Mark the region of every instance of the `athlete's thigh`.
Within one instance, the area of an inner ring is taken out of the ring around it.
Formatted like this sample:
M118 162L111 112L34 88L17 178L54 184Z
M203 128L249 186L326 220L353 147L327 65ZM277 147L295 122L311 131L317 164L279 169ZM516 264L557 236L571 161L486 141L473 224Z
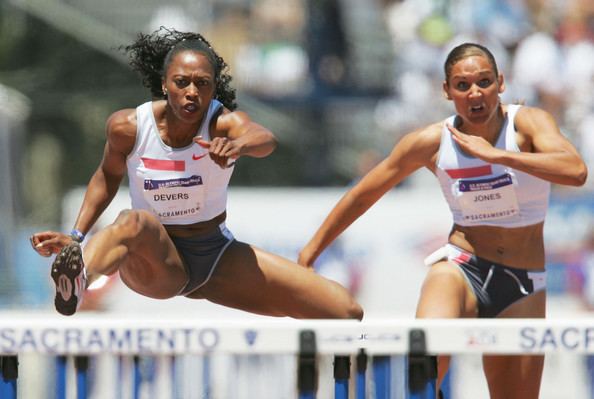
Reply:
M484 369L492 399L502 398L509 399L536 399L539 395L542 372L544 364L544 356L523 355L515 356L483 356ZM497 318L545 318L546 306L546 291L540 291L521 300L512 305L501 313Z
M255 313L276 316L288 316L298 318L362 318L362 310L345 288L335 282L318 275L311 269L306 268L277 255L272 254L244 243L235 241L223 254L216 269L208 283L200 289L200 295L213 302Z
M122 233L125 237L122 241L127 248L127 254L125 259L119 267L120 277L130 288L144 295L156 298L167 298L176 295L183 287L187 281L187 274L182 260L175 246L163 226L155 216L146 211L134 211L128 220L124 220L124 228L128 227L130 231Z
M491 399L537 399L539 396L542 372L544 364L544 356L536 355L510 355L508 356L483 356L483 360L485 375L489 386L490 396Z
M442 261L431 266L423 283L420 298L417 307L416 318L447 318L476 317L477 301L475 296L465 278L462 271L455 265L447 261ZM449 367L450 356L438 356L438 383L440 386Z
M442 261L431 266L423 283L416 313L416 318L445 318L476 317L477 307L476 297L464 276L462 271L455 265L447 261Z

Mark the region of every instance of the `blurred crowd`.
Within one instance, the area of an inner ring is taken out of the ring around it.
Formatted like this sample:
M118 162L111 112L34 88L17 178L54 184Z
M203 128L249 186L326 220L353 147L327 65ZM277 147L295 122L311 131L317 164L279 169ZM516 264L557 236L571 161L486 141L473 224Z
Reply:
M456 44L466 41L475 41L484 44L492 50L505 77L507 89L503 96L504 102L519 102L544 108L556 117L563 131L579 148L590 167L594 166L594 66L594 2L587 0L486 0L478 2L467 0L450 1L406 0L402 1L388 1L386 5L386 23L391 34L396 56L394 87L400 112L393 114L393 123L396 127L407 114L412 118L426 117L433 112L444 115L440 83L443 79L443 62L448 51Z
M594 30L594 3L590 0L373 0L362 2L347 0L286 0L254 0L220 8L214 19L211 35L231 65L238 87L254 95L281 100L288 98L338 94L358 95L375 80L373 93L381 93L373 104L373 122L386 135L393 138L430 120L443 118L451 113L451 106L442 96L443 65L447 52L455 45L465 41L476 41L484 44L492 50L505 77L507 89L503 96L503 101L543 107L557 118L563 131L578 147L590 166L594 166ZM374 62L380 66L368 66Z

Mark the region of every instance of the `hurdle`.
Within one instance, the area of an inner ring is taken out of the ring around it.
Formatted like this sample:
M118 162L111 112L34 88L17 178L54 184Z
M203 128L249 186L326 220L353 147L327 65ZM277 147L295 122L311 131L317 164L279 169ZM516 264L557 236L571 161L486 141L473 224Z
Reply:
M139 398L140 358L144 356L169 356L174 368L176 356L187 354L203 356L206 361L214 354L259 355L295 355L298 361L297 394L299 399L315 399L318 373L316 359L320 355L334 356L335 399L349 399L352 359L356 361L355 395L357 399L371 398L369 385L373 385L373 398L389 399L389 357L398 355L409 356L407 384L411 390L408 397L414 399L435 398L435 377L431 363L435 356L441 354L538 354L567 353L589 355L594 354L594 321L586 319L482 319L422 320L384 319L359 322L351 320L292 320L288 319L242 320L194 320L171 318L125 318L99 314L93 315L81 314L71 318L57 316L36 318L12 315L0 317L0 398L17 398L18 356L33 353L56 357L56 398L66 398L66 367L71 363L76 371L76 398L86 398L88 361L93 356L107 353L117 356L132 356L134 360L133 397ZM372 363L370 379L368 362Z

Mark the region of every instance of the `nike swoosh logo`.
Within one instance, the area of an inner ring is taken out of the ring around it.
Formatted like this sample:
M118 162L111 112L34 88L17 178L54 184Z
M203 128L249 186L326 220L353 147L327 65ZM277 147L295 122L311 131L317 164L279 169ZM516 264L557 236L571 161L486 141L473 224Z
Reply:
M206 154L198 155L193 154L192 157L193 160L199 160L206 156L207 154L208 153L204 153Z

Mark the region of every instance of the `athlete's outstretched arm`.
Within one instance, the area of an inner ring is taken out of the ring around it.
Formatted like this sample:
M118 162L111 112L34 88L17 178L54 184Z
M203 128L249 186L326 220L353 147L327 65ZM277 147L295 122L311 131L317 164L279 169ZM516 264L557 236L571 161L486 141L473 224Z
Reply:
M135 114L134 110L122 110L113 114L108 120L106 130L107 140L102 161L90 180L74 227L86 235L102 213L111 202L116 194L126 169L126 157L131 151L134 145L136 132ZM59 252L63 246L70 242L70 236L59 232L48 231L34 234L31 238L34 249L43 256L48 256Z
M415 171L424 166L432 168L431 164L439 146L440 132L440 125L432 125L427 128L410 133L402 138L388 157L381 162L373 169L356 185L342 197L332 210L314 235L299 254L298 264L311 267L316 258L349 226L364 213L389 190Z
M226 167L229 159L236 159L242 156L248 156L260 158L265 157L274 151L277 145L277 139L271 131L259 124L251 120L249 116L245 112L239 111L230 112L226 111L218 117L215 126L215 134L211 141L205 141L200 137L196 137L194 141L201 146L209 150L210 156L214 161L222 167Z
M107 140L102 161L90 180L80 212L75 223L75 227L84 233L88 232L102 213L111 202L115 196L126 170L126 158L131 152L135 143L136 135L135 110L123 110L113 114L108 120L106 130Z

